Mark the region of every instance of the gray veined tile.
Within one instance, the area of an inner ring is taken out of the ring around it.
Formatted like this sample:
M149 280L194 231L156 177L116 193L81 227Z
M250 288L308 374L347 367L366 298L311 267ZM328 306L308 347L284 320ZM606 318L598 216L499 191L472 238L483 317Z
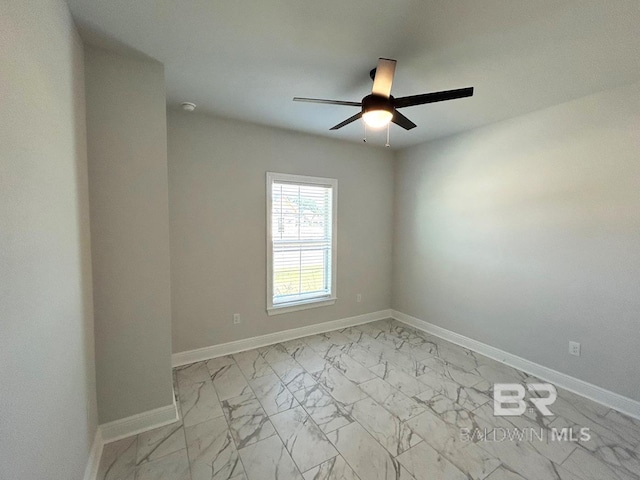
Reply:
M331 365L342 373L348 379L358 384L376 378L376 375L369 370L350 356L346 354L342 353L331 355L327 354L325 358Z
M435 376L440 376L445 379L456 383L466 387L471 387L485 380L479 375L471 371L467 371L453 364L451 364L437 357L431 357L420 362L431 370L431 374Z
M319 385L305 388L294 393L294 395L301 405L312 418L322 431L326 433L351 423L353 420L345 410Z
M440 375L438 375L432 372L428 372L423 375L419 376L417 380L422 384L429 387L431 394L428 396L432 397L436 395L443 395L453 400L454 399L458 398L459 390L462 386L459 384Z
M477 427L476 418L468 411L444 395L437 395L422 404L441 419L450 425L459 429L464 428L472 429Z
M488 403L492 402L492 397L485 393L488 387L483 383L475 385L474 387L462 387L458 388L456 399L451 399L467 410L472 411Z
M239 370L240 375L222 385L221 390L236 388L247 377L269 414L290 407L272 418L287 418L285 425L298 433L288 435L294 459L300 455L301 470L315 462L302 457L301 451L318 452L312 448L295 448L310 435L306 427L316 424L323 432L362 431L363 425L370 441L394 463L391 453L401 444L404 449L402 427L425 439L411 444L396 459L389 478L459 478L458 470L471 479L508 480L536 480L640 479L640 423L598 404L561 389L552 410L557 416L549 418L530 415L506 419L493 417L491 405L493 383L516 383L532 381L532 377L508 366L392 320L385 320L326 334L299 339L247 352L181 367L173 371L174 382L181 391L180 403L187 416L186 423L205 421L185 428L187 432L216 422L219 429L211 428L211 448L220 452L213 456L218 465L237 465L241 470L218 468L213 478L261 480L269 477L272 467L254 469L253 477L244 474L232 437L244 445L273 444L275 452L282 452L280 435L287 441L285 430L277 434L250 390L246 401L233 402L229 410L234 434L227 427L219 404L214 421L207 418L217 403L208 401L213 384L207 377L223 377L231 370ZM592 438L589 442L541 443L522 442L488 445L486 439L462 440L460 427L513 428L548 428L552 426L590 427ZM181 451L184 447L169 427L137 436L139 465L137 469ZM304 479L358 479L354 468L339 454L305 470ZM104 458L115 458L112 471L121 471L125 480L133 480L134 465L130 460L132 449L109 454L107 445ZM214 461L191 463L193 480L211 479ZM284 384L293 394L306 413L287 394L283 405L273 396L273 404L267 401L271 387ZM373 450L358 453L364 461L371 463ZM357 448L358 442L342 442L341 449ZM427 462L433 464L429 470L412 466ZM192 387L202 383L210 386L202 391ZM353 402L358 390L366 396ZM377 468L381 472L388 463L385 459ZM187 447L190 456L193 447L188 440ZM296 468L289 473L299 478ZM331 390L337 401L325 390Z
M572 422L561 417L556 417L549 427L559 432L573 431L578 445L588 451L600 460L615 468L631 475L637 475L640 479L640 452L628 446L620 444L603 436L592 430L589 431L589 438L580 438L580 431L581 427Z
M355 326L354 328L360 331L373 338L377 335L381 333L390 331L391 328L388 322L381 322L377 321L375 322L371 322Z
M475 443L462 441L460 429L446 423L430 410L413 418L406 422L409 427L432 447L471 479L476 480L482 480L495 470L501 463L499 459L480 448Z
M394 457L407 450L423 440L411 430L406 424L383 408L370 398L366 398L351 405L346 408L350 415L364 427L374 439L375 439Z
M582 480L637 480L639 476L630 474L616 468L597 458L582 448L577 448L561 466Z
M388 363L392 364L397 368L414 377L416 377L430 370L423 364L411 355L395 349L376 340L372 342L365 344L365 348L368 348L370 352L375 353L380 359L382 363Z
M558 480L557 464L550 459L562 462L576 446L569 443L557 442L550 442L544 429L523 416L505 417L497 417L493 415L493 409L489 404L477 409L478 414L472 414L478 423L476 428L487 433L476 445L497 458L511 471L523 476L543 480Z
M429 390L429 386L390 363L382 363L378 365L370 368L371 371L397 389L409 397L417 395L422 392Z
M183 449L165 456L153 461L142 464L137 470L136 480L191 480L190 468L186 450Z
M207 381L188 385L183 385L180 389L179 395L184 425L189 426L208 420L219 417L223 415L222 409L215 391L210 380Z
M210 374L218 370L222 367L228 365L233 365L235 362L231 355L226 355L224 356L218 357L211 359L206 362L207 367L210 372Z
M390 333L409 342L410 343L419 346L432 355L437 355L438 342L442 340L402 323L394 320L391 325Z
M479 375L487 382L492 385L496 383L521 383L526 380L527 375L503 364L499 364L496 362L492 365L480 365L472 371Z
M468 478L465 474L443 457L434 449L425 442L422 442L398 456L397 460L418 480L465 480Z
M605 407L596 404L574 394L571 394L576 398L567 401L567 392L559 390L561 394L550 408L553 413L558 416L574 422L581 427L585 427L614 443L626 447L633 448L637 446L632 435L620 426L616 425L611 419L605 416Z
M399 338L407 339L407 335L415 331L411 327L395 319L391 318L386 320L388 326L383 330L396 336Z
M192 480L227 480L244 476L244 470L230 432L225 419L221 417L213 420L201 423L185 429L188 452L191 468Z
M371 327L376 327L379 331L387 333L391 333L395 332L399 325L400 326L409 327L405 324L400 322L394 318L388 317L388 318L371 322L367 325L373 326Z
M559 480L583 480L583 479L575 475L564 468L564 467L560 466L556 466L556 470L558 475Z
M238 353L233 355L234 360L246 378L250 380L273 373L272 369L266 361L256 349Z
M501 441L481 441L474 445L482 449L498 459L512 471L517 473L523 476L533 478L537 480L557 480L557 473L555 464L545 456L536 451L532 444L526 440L522 442L507 440ZM534 441L540 441L535 438Z
M286 360L272 364L272 368L286 386L292 392L314 385L317 383L310 373L309 373L298 364L292 357Z
M420 406L414 399L407 396L377 376L375 379L360 384L359 387L379 404L402 421L405 421L425 411L424 407Z
M307 346L305 342L300 338L296 338L298 339L288 340L290 341L281 342L282 347L290 354L291 354L298 348Z
M368 331L367 334L379 342L393 349L400 349L399 347L405 343L408 343L403 339L393 334L389 331L392 329L389 329L385 331Z
M315 467L309 470L303 474L305 480L360 480L359 478L343 458L338 455Z
M589 430L589 438L580 438L580 432L581 426L574 423L561 417L557 417L555 421L551 424L551 428L561 432L564 429L572 429L578 446L588 452L601 462L623 475L628 475L634 478L640 478L640 451L635 450L631 447L617 442L599 434L593 430Z
M180 385L185 385L204 382L210 379L210 374L206 362L199 362L178 367L173 370L176 376L176 381L179 389Z
M436 395L421 403L427 409L427 413L434 415L441 421L445 423L449 426L459 430L463 428L478 428L478 420L475 415L462 407L444 395Z
M483 394L491 399L493 398L493 393L494 383L492 383L484 379L484 380L477 384L472 387L467 387L477 391ZM477 373L478 372L474 370L474 372L476 372Z
M266 414L255 397L252 393L229 399L223 401L223 410L229 426L232 435L238 449L274 435L275 431Z
M297 407L270 417L272 423L300 471L304 472L339 454L302 407Z
M615 424L617 427L622 428L630 433L631 436L635 439L636 443L640 445L640 419L633 418L627 415L625 415L615 410L611 409L605 414L605 418L612 421L611 422L612 427Z
M389 324L384 328L378 328L373 324L366 324L355 327L360 330L366 335L372 339L374 339L376 344L392 350L397 350L399 346L406 342L406 340L395 335L391 332L392 328Z
M367 395L335 368L331 366L327 365L325 369L314 374L314 377L334 399L343 405L352 404L367 397Z
M326 365L326 361L315 351L309 346L297 348L291 355L306 371L313 374L324 369Z
M606 406L598 403L560 387L556 387L559 399L561 398L571 403L579 406L583 409L588 410L601 417L609 417L616 414L619 416L622 415L612 410Z
M242 473L242 474L235 476L228 480L248 480L248 479L245 473Z
M389 347L382 344L366 333L360 330L358 326L354 328L359 332L357 338L355 334L350 334L350 338L353 344L357 345L364 349L368 351L372 354L377 356L384 350L394 350Z
M365 333L360 330L359 330L355 327L347 327L347 328L340 330L339 331L353 342L359 342L364 334Z
M500 438L505 436L505 432L511 432L512 438L517 440L518 432L525 432L523 439L520 443L525 443L524 448L531 448L555 464L562 464L578 445L570 441L554 441L550 431L547 427L536 422L525 416L500 417L494 415L492 402L482 406L475 410L472 415L477 419L478 427L486 430L491 439L494 435ZM534 460L547 465L534 455ZM515 443L511 439L508 443ZM538 437L544 438L542 442ZM490 447L485 450L491 451ZM516 471L524 472L515 468ZM526 432L535 432L527 434Z
M137 460L138 465L145 462L152 461L166 455L186 448L183 426L181 421L145 432L138 435Z
M530 480L528 479L512 471L507 467L501 466L492 473L492 474L488 476L486 480ZM536 479L531 479L532 480Z
M103 448L97 476L97 480L134 480L136 463L136 458L137 436L133 436L107 444Z
M350 339L338 331L331 331L324 333L310 336L302 338L303 341L319 354L323 355L333 346L347 345L352 342Z
M602 427L615 431L625 438L626 443L630 446L640 447L640 419L635 419L612 409L605 413L603 411L605 407L581 396L579 401L574 400L574 404L581 405L591 418L598 421ZM559 394L565 398L565 391L560 390Z
M391 318L387 318L385 319L377 320L366 324L380 331L385 332L391 332L395 326L397 321Z
M355 422L327 434L328 438L361 479L372 480L413 480L413 478L390 453L385 450L359 423Z
M407 341L403 341L397 345L396 349L401 352L409 355L413 358L419 362L430 358L434 358L435 355L432 350L425 345L418 345L411 343Z
M225 400L229 398L236 397L251 392L251 390L245 378L236 364L221 366L218 370L211 372L211 376L215 390L217 393L220 400Z
M271 437L241 449L239 451L247 476L249 480L304 480L283 444L278 436L275 435Z
M250 381L250 385L263 408L268 415L272 415L292 408L298 405L293 395L280 380L278 376L273 373Z
M438 343L438 352L437 356L441 359L449 363L456 365L462 369L470 371L475 369L481 365L475 353L467 349L451 343L440 340Z
M341 353L347 355L362 365L368 368L378 364L382 361L379 356L374 354L357 343L351 343L351 344L333 347L325 354L325 358L327 359Z
M381 332L375 335L371 335L374 339L391 348L411 356L414 359L418 361L433 357L433 354L430 350L419 345L414 344L402 338L397 337L391 333Z
M284 361L291 357L289 353L282 344L278 343L278 344L271 345L259 348L258 350L267 362L271 365L278 362Z

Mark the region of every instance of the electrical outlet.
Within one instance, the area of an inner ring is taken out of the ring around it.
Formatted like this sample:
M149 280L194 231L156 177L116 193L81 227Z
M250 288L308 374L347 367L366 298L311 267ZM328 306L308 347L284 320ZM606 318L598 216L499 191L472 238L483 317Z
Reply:
M572 355L576 356L580 356L580 347L581 349L580 343L572 341L570 341L569 344L569 353Z
M362 301L362 296L359 292L356 296L356 302L359 303Z
M233 313L233 324L240 324L241 322L241 318L239 313L235 313L234 315Z

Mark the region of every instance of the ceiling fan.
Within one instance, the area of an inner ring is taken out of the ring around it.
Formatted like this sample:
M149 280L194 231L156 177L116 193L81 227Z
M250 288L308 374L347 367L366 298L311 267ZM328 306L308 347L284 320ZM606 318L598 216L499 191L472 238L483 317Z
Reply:
M406 130L410 130L416 127L414 123L396 109L407 107L473 96L473 87L394 98L390 93L395 72L396 60L379 58L377 67L370 72L370 77L374 81L371 94L364 97L361 102L357 102L294 97L293 101L361 107L361 111L355 115L334 126L329 130L337 130L357 120L362 117L367 126L374 128L382 128L392 122L400 126Z

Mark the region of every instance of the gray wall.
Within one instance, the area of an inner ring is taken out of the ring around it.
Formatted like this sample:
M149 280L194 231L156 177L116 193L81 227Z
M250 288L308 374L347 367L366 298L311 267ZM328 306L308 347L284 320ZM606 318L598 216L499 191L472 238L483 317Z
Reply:
M170 110L168 118L173 328L173 349L178 352L390 308L391 282L391 237L393 193L393 167L390 151L202 115ZM266 224L265 175L267 171L338 178L338 194L337 301L335 305L273 316L266 315ZM232 313L241 313L241 325L232 325ZM356 293L362 293L362 303L356 303Z
M82 479L97 423L95 383L85 121L83 48L64 3L60 1L4 0L0 5L0 262L0 479Z
M640 83L577 100L460 135L447 138L399 152L396 165L393 307L400 311L638 400L640 396L640 210ZM573 357L568 354L568 340L582 342L582 357Z
M171 326L168 199L164 70L161 64L150 60L126 57L87 46L85 50L90 209L95 318L97 378L100 424L172 404L171 354Z

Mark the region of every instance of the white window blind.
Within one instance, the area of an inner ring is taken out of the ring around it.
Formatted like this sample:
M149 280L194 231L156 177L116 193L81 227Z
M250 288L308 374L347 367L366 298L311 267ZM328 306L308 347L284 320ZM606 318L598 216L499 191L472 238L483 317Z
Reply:
M313 304L318 302L335 301L334 253L335 237L334 226L335 207L334 200L338 183L334 180L314 177L304 177L280 174L268 174L270 230L269 234L270 240L269 270L270 280L270 301L268 307L273 310L294 306L318 306Z

